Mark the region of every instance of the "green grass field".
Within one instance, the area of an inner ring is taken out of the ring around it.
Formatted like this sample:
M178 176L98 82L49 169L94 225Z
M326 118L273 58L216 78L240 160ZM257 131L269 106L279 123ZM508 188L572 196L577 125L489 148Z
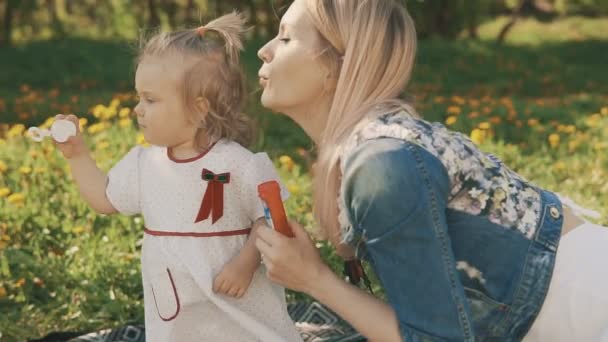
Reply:
M0 341L11 341L42 336L51 331L90 331L143 320L139 256L143 223L140 218L97 215L84 204L70 179L68 166L50 143L33 143L23 137L23 132L29 125L43 125L53 114L72 112L87 119L83 126L99 167L108 170L133 144L142 143L129 113L134 103L132 86L134 43L74 39L23 43L14 49L0 49L0 223ZM608 224L608 71L608 37L606 19L571 18L552 24L525 22L515 28L504 47L490 42L501 22L488 23L480 28L481 41L421 41L411 92L416 97L419 113L429 120L441 122L468 135L485 150L497 154L510 166L539 185L569 196L580 204L602 212L599 223ZM242 62L251 78L251 93L248 111L259 123L259 139L252 149L268 151L274 159L284 181L293 194L286 206L290 216L312 227L310 184L311 143L301 130L287 118L269 113L260 107L255 75L260 64L255 54L261 42L249 42ZM318 246L326 260L340 272L341 265L326 243L319 242ZM301 295L289 293L289 300L307 299ZM381 293L378 283L374 281L375 290Z

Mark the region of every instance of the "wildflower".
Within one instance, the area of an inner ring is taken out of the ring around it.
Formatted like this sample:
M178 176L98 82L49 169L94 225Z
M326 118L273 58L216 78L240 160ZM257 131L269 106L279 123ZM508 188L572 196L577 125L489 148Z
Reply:
M25 197L22 193L13 193L7 197L8 202L12 204L19 205L24 203Z
M457 122L457 117L455 116L449 116L446 120L446 122L445 120L446 125L450 126Z
M471 131L470 137L473 142L479 145L483 143L486 137L486 133L484 130L476 128Z
M556 133L553 133L549 135L548 139L549 143L552 148L556 148L559 145L560 141L560 135Z

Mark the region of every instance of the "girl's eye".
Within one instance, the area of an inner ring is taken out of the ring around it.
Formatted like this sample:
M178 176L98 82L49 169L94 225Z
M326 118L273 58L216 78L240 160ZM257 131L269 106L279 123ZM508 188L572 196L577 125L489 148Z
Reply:
M288 43L290 40L290 38L280 38L279 40L284 43Z

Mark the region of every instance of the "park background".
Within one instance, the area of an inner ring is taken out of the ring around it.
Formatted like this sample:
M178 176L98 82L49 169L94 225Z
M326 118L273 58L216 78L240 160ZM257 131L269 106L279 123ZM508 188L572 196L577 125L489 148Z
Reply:
M247 14L254 28L249 32L242 63L249 77L250 95L247 111L258 123L258 137L251 149L268 151L292 195L287 205L289 216L313 228L310 171L315 151L309 139L291 120L260 108L256 73L261 63L255 55L259 47L276 33L277 22L288 1L274 0L79 0L2 0L0 10L0 342L42 337L51 331L90 331L143 321L142 296L139 260L143 223L140 217L105 216L94 213L80 198L65 162L50 142L34 143L23 136L28 126L50 127L50 118L58 113L77 113L98 166L107 171L132 145L145 143L134 125L133 59L141 32L157 27L167 30L190 28L235 8ZM608 1L597 0L404 0L416 22L420 43L414 75L407 92L415 96L417 109L426 120L437 121L467 135L485 151L499 155L508 165L538 185L559 192L603 214L597 222L608 225ZM342 265L325 241L316 245L338 273ZM309 300L304 295L288 292L288 300ZM374 290L382 297L382 290L374 278Z

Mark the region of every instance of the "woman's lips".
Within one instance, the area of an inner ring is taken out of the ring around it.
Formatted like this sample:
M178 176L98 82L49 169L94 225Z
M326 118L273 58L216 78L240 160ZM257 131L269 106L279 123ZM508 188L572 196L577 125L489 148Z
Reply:
M266 87L269 81L268 78L264 77L260 77L259 80L259 84L264 88Z

